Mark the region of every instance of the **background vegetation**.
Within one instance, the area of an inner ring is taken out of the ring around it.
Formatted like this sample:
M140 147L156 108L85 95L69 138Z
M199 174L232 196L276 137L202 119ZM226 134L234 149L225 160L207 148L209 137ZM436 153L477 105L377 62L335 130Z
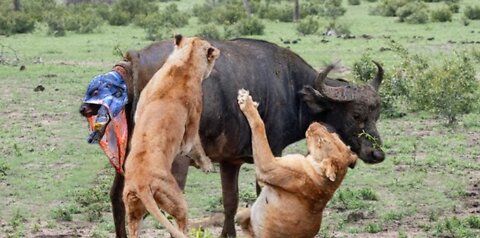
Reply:
M154 40L167 39L175 33L221 39L248 37L267 40L292 49L318 70L331 61L343 60L334 75L359 83L367 82L376 71L372 59L381 63L387 71L381 90L383 109L379 127L388 157L385 162L377 165L360 164L350 172L328 207L319 237L479 237L480 231L480 120L479 88L480 52L480 4L474 0L307 0L299 2L297 14L293 14L296 1L268 0L197 0L191 1L115 0L71 0L67 1L45 0L0 0L0 128L0 207L0 237L68 236L112 237L114 233L108 195L114 172L98 147L86 144L87 130L86 123L77 112L87 84L93 76L108 71L120 57L118 52L145 47ZM219 173L205 175L191 168L186 191L192 222L222 211ZM243 205L255 200L253 165L246 165L242 168L240 194ZM163 233L151 218L147 218L145 231L151 235ZM304 141L288 147L285 153L306 152ZM207 227L209 234L218 234L219 226Z

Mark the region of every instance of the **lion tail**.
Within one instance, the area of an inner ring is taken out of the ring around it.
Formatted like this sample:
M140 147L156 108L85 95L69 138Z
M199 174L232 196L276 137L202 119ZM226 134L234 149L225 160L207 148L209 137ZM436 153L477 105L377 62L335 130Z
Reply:
M143 203L148 212L152 215L170 232L173 237L178 238L189 238L170 222L161 211L158 207L153 195L150 190L148 190L137 194L140 199Z

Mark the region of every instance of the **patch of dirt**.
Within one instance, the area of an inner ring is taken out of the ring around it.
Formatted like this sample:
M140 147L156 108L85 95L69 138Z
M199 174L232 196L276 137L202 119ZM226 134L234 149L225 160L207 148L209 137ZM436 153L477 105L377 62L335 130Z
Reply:
M105 68L112 67L112 62L108 62L88 61L83 61L63 60L50 60L48 61L43 61L40 63L47 64L64 65L71 66L96 67L100 67Z
M472 215L480 215L480 171L470 171L468 176L469 180L469 185L465 192L465 197L463 200L466 210L467 208L467 213L471 214Z

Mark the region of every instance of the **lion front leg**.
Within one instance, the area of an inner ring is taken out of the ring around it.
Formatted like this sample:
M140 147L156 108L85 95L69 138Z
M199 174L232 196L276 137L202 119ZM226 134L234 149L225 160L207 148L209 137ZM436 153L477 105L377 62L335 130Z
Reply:
M257 110L258 104L257 102L254 102L248 91L244 89L240 89L238 93L238 97L237 98L239 106L241 110L245 116L250 126L252 135L252 149L254 161L256 166L257 178L260 177L275 167L275 158L272 152L267 139L264 122L262 120Z
M192 155L191 157L193 161L196 168L200 168L203 172L208 173L213 171L214 169L213 165L210 159L206 154L201 143L199 135L197 133L194 143L193 149L191 153Z

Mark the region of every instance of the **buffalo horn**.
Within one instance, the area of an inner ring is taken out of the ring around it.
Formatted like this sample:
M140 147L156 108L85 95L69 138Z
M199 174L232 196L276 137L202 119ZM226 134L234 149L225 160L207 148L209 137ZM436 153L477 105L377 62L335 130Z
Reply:
M378 70L376 77L372 80L370 84L375 90L375 91L379 91L378 90L383 79L384 71L380 64L378 62L374 61L372 62L377 66Z
M315 81L315 87L321 94L330 99L336 101L343 102L352 101L354 98L354 91L353 91L351 86L346 85L348 86L335 87L324 84L328 74L335 66L336 65L332 64L325 69L321 72L319 74L316 80Z

